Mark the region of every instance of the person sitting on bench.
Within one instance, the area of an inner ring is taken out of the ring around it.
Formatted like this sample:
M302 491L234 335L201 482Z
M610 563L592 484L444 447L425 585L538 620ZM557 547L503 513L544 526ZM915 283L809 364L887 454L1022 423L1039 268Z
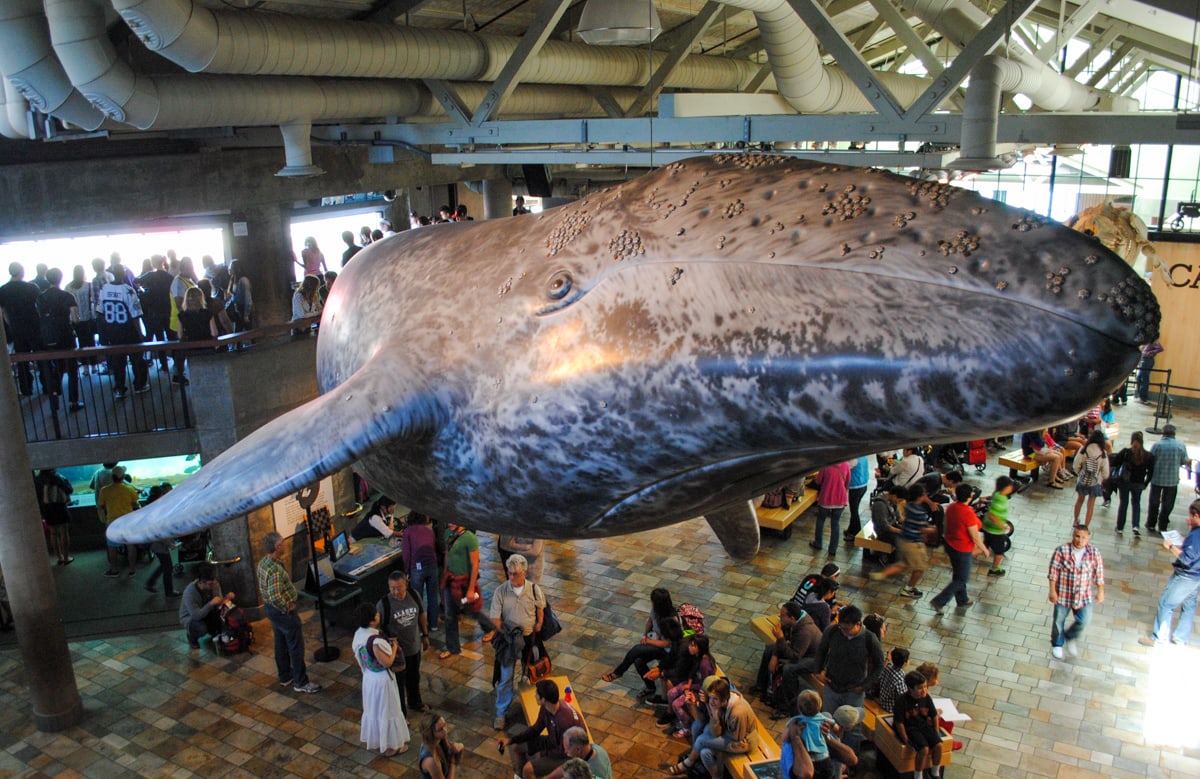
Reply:
M1022 435L1021 446L1024 457L1034 460L1039 466L1046 465L1049 469L1047 485L1055 489L1062 489L1066 478L1064 473L1060 473L1065 465L1065 455L1061 448L1052 448L1046 444L1045 437L1048 431L1044 429L1026 433Z

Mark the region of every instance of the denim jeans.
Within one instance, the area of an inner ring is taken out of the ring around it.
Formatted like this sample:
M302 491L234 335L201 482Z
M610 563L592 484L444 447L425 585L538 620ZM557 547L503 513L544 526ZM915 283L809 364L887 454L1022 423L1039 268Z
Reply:
M456 654L461 652L461 642L459 630L459 616L463 608L458 600L454 598L449 588L444 588L442 594L445 610L445 632L446 650ZM468 614L479 626L484 633L494 630L494 625L488 616L487 601L485 600L485 607L476 612Z
M940 607L946 605L951 597L955 598L956 604L960 606L965 605L969 599L967 591L967 586L970 579L972 567L972 552L960 552L951 548L946 548L952 568L952 578L949 584L931 600L932 604Z
M722 758L722 754L727 753L739 754L749 751L749 745L739 749L731 749L732 740L726 735L713 736L707 728L696 738L693 744L693 753L698 753L701 761L705 767L710 770L717 765Z
M1119 486L1118 518L1116 526L1117 530L1124 530L1128 509L1132 504L1132 528L1140 528L1141 501L1144 484ZM1148 520L1147 528L1151 527Z
M1170 514L1174 508L1177 496L1178 486L1162 486L1151 484L1147 514L1146 528L1151 530L1156 528L1162 532L1170 527Z
M515 672L516 662L503 664L500 669L500 677L496 687L496 693L495 716L500 717L505 716L514 698L516 677ZM518 660L520 656L518 652Z
M838 546L840 517L844 507L835 507L831 508L818 506L818 513L814 536L814 544L818 546L822 544L824 527L827 519L830 523L830 539L828 549L830 554L836 554Z
M439 598L439 574L436 565L430 567L422 566L422 570L413 569L410 578L410 586L417 595L423 599L426 607L428 630L433 631L439 626L439 616L441 612Z
M164 587L164 590L167 595L173 595L177 594L174 588L172 554L169 551L155 554L159 567L152 572L146 584L147 587L153 587L157 579L161 576Z
M1186 644L1190 637L1200 592L1200 577L1190 577L1174 574L1168 582L1160 598L1152 637L1156 641L1165 641L1169 639L1176 643ZM1174 632L1170 629L1174 610L1182 606L1179 620Z
M1073 641L1078 639L1090 621L1092 605L1090 602L1075 610L1062 604L1054 604L1053 611L1051 641L1053 647L1062 647L1066 641ZM1066 625L1067 618L1070 613L1074 613L1074 621L1068 629Z
M302 687L310 682L307 675L302 627L302 622L295 611L284 612L270 604L265 604L265 611L273 629L275 661L279 680L282 681L290 678L296 687Z
M849 705L859 709L860 721L864 713L864 692L837 692L827 683L822 694L823 704L822 711L832 714L842 705ZM857 754L862 738L860 727L856 725L854 729L842 734L841 741ZM839 771L836 775L841 775Z

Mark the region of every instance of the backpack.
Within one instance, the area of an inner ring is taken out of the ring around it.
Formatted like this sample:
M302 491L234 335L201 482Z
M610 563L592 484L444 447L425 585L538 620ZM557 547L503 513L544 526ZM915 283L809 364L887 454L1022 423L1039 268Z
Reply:
M1079 475L1079 485L1083 487L1092 487L1099 483L1100 458L1105 455L1102 454L1094 458L1089 455L1085 455L1085 461Z
M217 639L217 645L222 654L231 654L249 651L250 647L253 642L253 630L247 620L243 608L230 604L220 607L221 631Z
M703 612L697 607L689 603L681 603L677 610L677 616L683 628L685 637L692 635L703 635L705 631L704 616Z

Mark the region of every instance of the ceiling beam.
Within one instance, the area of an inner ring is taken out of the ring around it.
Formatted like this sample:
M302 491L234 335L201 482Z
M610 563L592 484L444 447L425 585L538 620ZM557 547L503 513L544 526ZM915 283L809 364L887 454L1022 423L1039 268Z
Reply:
M696 16L685 25L687 32L675 38L672 47L651 77L642 91L625 113L626 116L637 116L644 112L660 92L668 79L705 33L717 15L724 8L723 4L714 0L708 0Z
M427 0L387 0L373 9L357 17L358 20L392 24L398 18L419 8Z
M1068 42L1077 36L1081 31L1100 11L1102 7L1106 5L1106 0L1087 0L1084 4L1077 8L1062 26L1053 39L1045 44L1035 52L1035 56L1039 62L1048 63L1066 46Z
M1108 27L1096 42L1090 47L1073 63L1063 72L1066 77L1074 78L1090 64L1094 62L1100 54L1107 50L1129 26L1123 23L1115 23Z
M470 125L470 113L469 109L447 81L436 79L422 79L423 82L453 122L459 124Z
M871 6L875 8L881 19L885 21L912 54L922 62L930 76L936 76L941 73L943 69L942 64L904 17L889 0L869 0Z
M1128 41L1112 53L1108 61L1102 66L1095 71L1085 84L1090 87L1096 87L1103 78L1123 59L1133 50L1133 44Z
M883 18L878 18L860 28L854 35L850 41L852 46L856 49L862 51L885 24Z
M1128 78L1111 91L1121 95L1127 95L1132 92L1134 88L1142 77L1147 73L1151 66L1149 62L1142 61L1133 71Z
M538 53L565 12L571 0L542 0L537 12L518 45L480 104L471 120L471 124L477 126L492 118L519 83L520 78L530 59Z
M934 111L949 94L958 88L969 74L971 69L1007 35L1009 29L1017 24L1033 7L1038 0L1009 0L959 53L954 60L913 103L904 114L905 121L914 121Z

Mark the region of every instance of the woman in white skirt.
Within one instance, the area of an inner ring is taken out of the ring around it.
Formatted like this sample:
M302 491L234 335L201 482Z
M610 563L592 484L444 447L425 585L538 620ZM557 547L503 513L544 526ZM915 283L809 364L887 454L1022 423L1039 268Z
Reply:
M363 712L361 722L360 740L371 750L377 749L384 757L406 753L409 748L410 732L404 716L395 679L390 667L397 659L403 664L403 655L397 655L396 640L384 637L379 630L380 616L372 604L359 604L354 613L359 627L354 636L352 647L355 657L363 672L362 693Z

